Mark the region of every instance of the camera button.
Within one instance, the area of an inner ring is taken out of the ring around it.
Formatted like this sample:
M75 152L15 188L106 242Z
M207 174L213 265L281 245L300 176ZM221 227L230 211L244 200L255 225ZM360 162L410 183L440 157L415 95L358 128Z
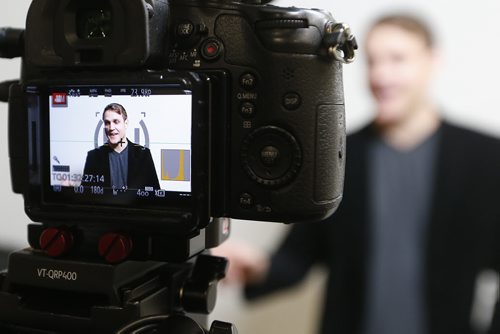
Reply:
M254 199L252 195L248 193L242 193L240 196L239 202L241 207L245 209L249 209L253 208L254 204Z
M184 38L189 38L193 33L195 29L194 24L189 21L185 21L180 23L179 23L176 28L177 37L178 36Z
M253 131L244 139L241 147L240 156L243 168L250 178L254 181L262 185L272 187L282 187L289 183L298 173L302 163L302 153L299 144L293 135L284 129L274 126L264 126Z
M245 118L252 118L255 116L256 112L256 107L254 103L250 102L242 102L240 106L240 114Z
M210 39L203 42L201 49L201 53L202 57L206 60L214 60L218 58L220 56L222 48L220 42L214 39Z
M244 73L240 78L240 85L243 89L247 90L251 90L255 88L257 85L257 79L255 75L251 73Z
M282 103L284 108L290 111L297 110L300 106L302 102L301 98L299 94L295 92L289 92L284 95L282 99Z
M207 26L205 24L201 23L202 24L198 24L198 30L200 34L207 34L209 30Z
M277 165L280 157L280 153L279 149L274 146L265 146L261 151L261 161L264 165L268 167L272 167Z

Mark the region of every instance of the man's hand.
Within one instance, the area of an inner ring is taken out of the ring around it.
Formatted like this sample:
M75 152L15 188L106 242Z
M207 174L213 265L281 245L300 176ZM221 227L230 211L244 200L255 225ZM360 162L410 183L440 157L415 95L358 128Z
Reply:
M210 250L213 255L227 258L229 261L229 265L224 282L231 284L239 284L244 285L260 283L266 277L270 262L269 256L264 252L256 247L244 242L231 239L229 239L219 246Z

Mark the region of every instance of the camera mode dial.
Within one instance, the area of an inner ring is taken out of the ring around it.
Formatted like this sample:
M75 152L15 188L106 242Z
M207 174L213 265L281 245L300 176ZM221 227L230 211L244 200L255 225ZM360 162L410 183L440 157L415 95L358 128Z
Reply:
M296 175L301 167L302 159L302 155L300 147L294 136L284 129L274 126L265 126L255 130L244 139L241 150L241 159L243 167L252 180L262 185L272 187L279 187L288 184Z

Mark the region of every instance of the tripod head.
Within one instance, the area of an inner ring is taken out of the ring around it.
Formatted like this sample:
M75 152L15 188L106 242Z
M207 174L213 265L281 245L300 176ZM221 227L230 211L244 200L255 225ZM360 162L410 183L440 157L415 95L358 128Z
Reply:
M236 334L236 329L232 324L215 321L209 331L187 316L185 312L209 314L215 305L217 281L223 277L227 263L225 259L202 254L189 262L174 264L160 262L143 262L127 261L117 265L112 265L87 261L65 260L48 258L44 255L29 249L10 254L9 273L0 274L0 323L14 333L120 333L124 334L143 333ZM33 279L33 271L37 277Z

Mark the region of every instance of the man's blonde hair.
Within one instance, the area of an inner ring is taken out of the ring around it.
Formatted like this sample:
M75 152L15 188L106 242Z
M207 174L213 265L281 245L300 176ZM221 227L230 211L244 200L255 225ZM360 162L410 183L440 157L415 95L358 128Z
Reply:
M104 118L104 113L107 111L113 111L119 114L120 115L122 115L124 120L127 120L128 116L126 111L124 107L120 104L116 103L111 103L104 108L103 116Z
M389 14L381 17L376 20L371 26L370 31L372 31L376 28L383 25L388 25L397 27L419 36L425 43L427 47L431 48L431 49L435 47L435 38L431 28L425 21L418 17L410 14Z

